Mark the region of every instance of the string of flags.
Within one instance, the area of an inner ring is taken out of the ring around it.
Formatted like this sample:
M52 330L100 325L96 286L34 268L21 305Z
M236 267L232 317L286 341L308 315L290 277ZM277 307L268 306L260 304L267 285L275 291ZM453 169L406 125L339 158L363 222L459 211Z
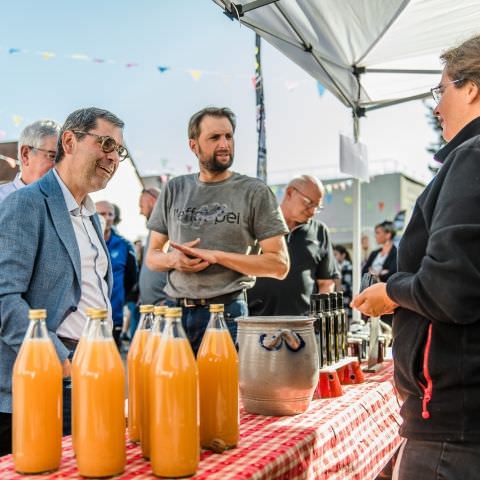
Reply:
M88 62L92 62L96 64L114 64L125 67L127 69L132 69L145 66L145 65L135 61L123 61L105 58L98 56L93 56L83 53L62 54L52 51L36 51L14 47L0 47L0 51L6 52L8 56L27 55L31 55L38 56L44 60L49 61L64 58L76 61ZM250 81L254 89L255 87L255 77L250 75L242 74L232 74L230 73L189 68L188 69L174 68L167 65L158 65L153 66L157 72L162 75L174 72L186 73L191 77L193 81L198 81L204 76L216 76L227 80L231 78L244 78ZM307 81L305 80L299 81L282 79L285 87L290 93ZM324 94L325 88L317 81L317 92L320 97Z

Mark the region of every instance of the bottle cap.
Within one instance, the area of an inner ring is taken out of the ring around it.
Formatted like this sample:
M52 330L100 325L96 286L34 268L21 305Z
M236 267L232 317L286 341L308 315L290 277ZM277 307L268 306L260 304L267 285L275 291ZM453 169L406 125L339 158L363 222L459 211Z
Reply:
M162 306L155 306L153 310L155 316L160 315L165 315L166 311L167 311L168 307L164 305L160 305Z
M210 313L215 313L224 312L224 304L210 304L209 309Z
M140 313L152 313L154 310L154 305L144 304L145 305L140 305L139 310Z
M87 308L85 311L86 315L92 319L105 318L107 317L108 313L107 309L93 308Z
M35 320L40 319L38 320L44 319L47 317L47 313L46 309L30 309L29 312L29 319L31 320Z
M182 316L182 308L180 307L175 307L171 308L167 308L165 315L166 318L177 318Z

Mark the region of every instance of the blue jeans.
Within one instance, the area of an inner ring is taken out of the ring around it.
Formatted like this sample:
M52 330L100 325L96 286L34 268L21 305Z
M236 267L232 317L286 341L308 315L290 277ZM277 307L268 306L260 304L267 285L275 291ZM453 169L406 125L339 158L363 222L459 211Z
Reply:
M182 325L189 340L195 355L196 355L199 348L210 317L209 306L186 307L182 307ZM248 308L246 300L242 299L237 299L225 305L224 315L225 321L234 342L236 342L237 332L237 325L235 318L248 315ZM166 301L167 305L171 306L176 305L176 302Z
M408 439L399 452L394 471L393 480L474 480L480 478L480 443L455 442L425 441Z

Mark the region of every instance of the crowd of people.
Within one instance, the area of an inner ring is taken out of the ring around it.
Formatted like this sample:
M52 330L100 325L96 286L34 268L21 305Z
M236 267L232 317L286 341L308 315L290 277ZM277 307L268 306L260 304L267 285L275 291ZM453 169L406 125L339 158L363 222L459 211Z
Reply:
M63 126L45 119L26 127L19 138L18 153L21 170L13 181L0 186L0 226L0 259L0 456L11 451L12 368L27 328L29 308L46 308L48 331L64 370L64 434L70 434L71 359L82 333L88 307L107 308L116 344L135 334L139 303L182 307L182 322L193 349L196 353L209 319L209 304L224 303L226 323L233 338L237 338L235 318L245 315L308 315L310 294L342 289L349 315L353 306L367 316L380 316L394 327L395 382L403 401L401 434L407 438L397 463L400 478L432 478L441 469L443 478L474 478L479 464L476 348L479 264L476 248L480 222L476 209L480 123L480 37L475 37L442 55L445 66L440 84L432 90L447 144L436 156L443 166L418 200L397 253L395 224L387 220L375 225L375 238L379 248L369 252L367 237L362 240L362 272L372 275L378 282L352 298L352 262L346 246L332 244L328 228L315 214L323 208L324 188L320 180L310 175L300 175L289 181L280 204L264 182L232 171L236 117L229 108L207 107L192 115L188 127L189 148L198 160L199 172L175 177L160 189L143 189L138 202L149 231L145 246L138 242L134 245L119 234L120 210L107 199L94 204L88 194L104 189L128 154L123 137L124 122L111 112L96 108L79 109L68 116Z

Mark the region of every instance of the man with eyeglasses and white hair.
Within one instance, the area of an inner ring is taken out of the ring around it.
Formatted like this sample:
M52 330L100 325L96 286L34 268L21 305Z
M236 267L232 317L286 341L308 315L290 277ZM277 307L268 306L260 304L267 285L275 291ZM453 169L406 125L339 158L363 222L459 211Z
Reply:
M77 110L68 116L60 132L54 168L36 182L8 196L0 205L0 226L9 226L0 230L0 386L0 456L11 451L12 371L16 356L28 326L28 309L47 309L47 328L63 367L64 385L63 435L70 434L71 360L86 321L86 308L107 308L111 320L110 296L112 287L112 270L98 215L89 193L103 189L114 175L121 161L128 156L123 139L124 122L108 111L93 107Z
M285 237L291 261L290 271L284 280L269 278L258 278L254 286L247 293L249 311L251 315L301 315L308 314L310 307L310 296L315 290L323 294L334 290L334 281L339 275L328 230L325 224L314 218L316 212L323 208L324 187L316 177L308 175L301 175L291 180L287 186L280 206L289 230Z
M18 143L18 160L21 166L21 170L16 176L13 181L0 185L0 203L11 193L39 179L53 167L56 154L58 137L61 127L59 124L51 120L39 120L25 127L20 136Z

